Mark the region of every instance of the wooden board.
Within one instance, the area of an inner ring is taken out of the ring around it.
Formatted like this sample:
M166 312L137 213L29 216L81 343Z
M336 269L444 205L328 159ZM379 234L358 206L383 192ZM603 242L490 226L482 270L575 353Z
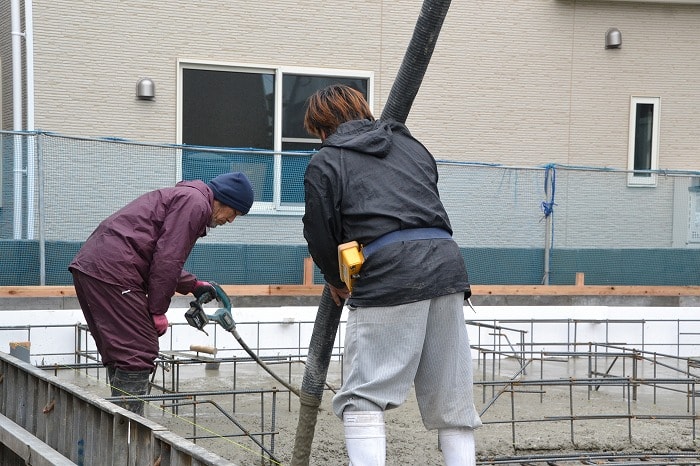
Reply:
M700 296L700 286L640 286L586 285L472 285L472 291L474 296L509 296L513 295L530 296L673 296ZM271 285L222 285L222 289L230 296L320 296L324 285ZM72 286L0 286L0 298L65 297L75 297L75 291Z

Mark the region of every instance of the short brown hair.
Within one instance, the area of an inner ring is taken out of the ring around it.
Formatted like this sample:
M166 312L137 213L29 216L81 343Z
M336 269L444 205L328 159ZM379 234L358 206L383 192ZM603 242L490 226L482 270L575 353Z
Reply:
M304 128L311 134L322 138L322 131L327 136L335 132L340 124L348 121L365 119L374 120L368 104L362 93L346 85L334 84L318 91L309 97L307 109L304 120Z

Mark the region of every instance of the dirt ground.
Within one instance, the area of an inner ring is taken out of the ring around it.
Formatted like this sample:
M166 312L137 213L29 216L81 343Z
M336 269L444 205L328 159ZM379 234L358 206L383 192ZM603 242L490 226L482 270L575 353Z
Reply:
M694 451L699 445L686 385L657 386L656 390L641 385L634 393L629 386L604 385L596 387L563 383L575 376L582 377L571 363L558 364L549 380L535 385L517 385L514 390L503 390L503 384L475 387L475 403L485 425L476 432L478 461L517 455L586 452L649 452ZM222 363L218 370L207 370L203 364L185 367L181 371L179 391L252 390L251 394L237 395L234 402L231 396L203 396L198 400L216 400L217 406L226 407L225 413L205 403L197 405L195 414L193 406L181 406L177 415L161 410L155 401L147 409L146 416L186 438L200 436L196 443L239 465L290 464L298 421L298 399L287 392L279 392L274 404L270 392L258 393L260 389L268 390L279 384L253 363L234 367ZM414 396L411 392L405 404L386 413L387 465L443 465L435 431L428 432L423 426ZM311 466L347 465L342 425L331 409L332 391L326 390L318 416L310 461ZM241 433L242 429L252 433L277 432L274 436L262 436L263 445L272 457L245 436L229 437ZM328 378L329 385L336 387L340 384L339 363L332 363ZM511 375L518 367L505 361L498 372ZM279 375L286 375L287 366L274 367ZM291 377L300 381L301 372L292 368ZM273 413L276 427L270 426Z

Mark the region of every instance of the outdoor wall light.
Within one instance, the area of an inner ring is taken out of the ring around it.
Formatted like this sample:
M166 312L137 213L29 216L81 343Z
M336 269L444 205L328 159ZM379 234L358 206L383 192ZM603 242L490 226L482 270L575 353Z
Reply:
M149 78L142 78L137 82L136 89L136 97L141 100L155 100L155 85L153 81Z
M622 43L621 34L620 30L614 27L610 27L607 31L605 35L605 49L613 49L620 48Z

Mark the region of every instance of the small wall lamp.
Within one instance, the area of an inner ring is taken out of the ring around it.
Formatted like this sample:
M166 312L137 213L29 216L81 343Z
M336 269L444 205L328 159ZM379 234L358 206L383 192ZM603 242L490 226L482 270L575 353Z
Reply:
M610 27L606 32L605 37L605 49L613 49L620 48L622 43L621 34L620 30L614 27Z
M142 78L137 82L136 89L136 97L141 100L155 100L155 85L153 81L149 78Z

